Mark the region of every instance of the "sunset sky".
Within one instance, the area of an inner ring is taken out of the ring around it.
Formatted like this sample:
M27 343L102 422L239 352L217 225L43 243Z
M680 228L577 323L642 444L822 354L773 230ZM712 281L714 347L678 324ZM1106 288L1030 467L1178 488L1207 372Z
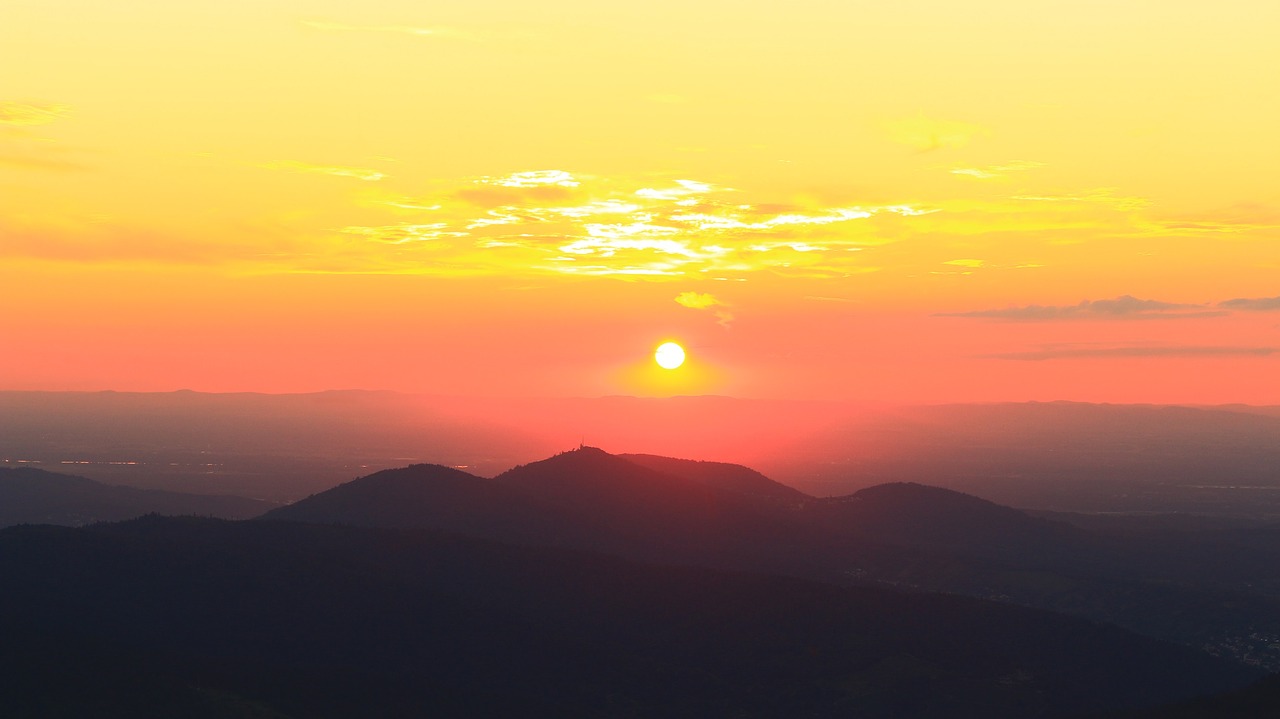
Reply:
M1059 399L1116 402L1280 403L1280 41L1280 4L1253 0L892 2L655 0L649 2L328 0L7 0L0 20L0 389L296 392L351 388L484 396L723 395L920 402ZM672 372L653 364L653 348L671 339L686 347L689 362Z

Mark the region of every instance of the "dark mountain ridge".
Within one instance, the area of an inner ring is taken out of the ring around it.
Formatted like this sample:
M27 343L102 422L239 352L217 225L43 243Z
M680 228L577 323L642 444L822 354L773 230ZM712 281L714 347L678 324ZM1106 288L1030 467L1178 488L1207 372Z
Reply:
M267 514L270 519L442 530L531 546L569 547L664 563L773 573L843 584L887 583L893 586L958 593L1062 611L1114 623L1154 636L1247 658L1261 653L1264 662L1280 662L1264 637L1280 630L1280 594L1267 593L1279 553L1256 531L1257 547L1245 543L1200 545L1195 538L1165 532L1140 541L1095 533L941 488L902 483L867 489L848 497L778 501L757 491L761 478L750 470L711 467L715 482L706 481L707 468L679 460L645 460L649 467L590 447L512 469L489 481L444 468L420 466L375 474ZM431 485L396 492L392 481ZM736 489L730 480L743 477L743 490ZM653 471L653 464L673 471Z
M650 469L694 481L718 491L730 493L761 502L793 507L800 505L812 499L809 495L768 478L756 470L736 464L720 462L679 459L647 454L619 454L620 458Z
M914 483L889 483L860 490L849 496L818 500L817 504L835 512L841 521L852 525L852 531L884 541L942 548L961 548L965 551L1004 556L1017 549L1016 544L1035 544L1043 549L1063 544L1079 551L1084 533L1066 524L1031 516L1024 512L956 491Z
M697 563L734 568L768 569L773 563L765 543L794 531L792 521L735 493L720 491L675 475L659 472L587 446L509 470L489 480L446 467L423 465L375 473L268 513L263 518L399 528L430 528L525 544L570 547L610 552L633 558L662 561L680 554Z

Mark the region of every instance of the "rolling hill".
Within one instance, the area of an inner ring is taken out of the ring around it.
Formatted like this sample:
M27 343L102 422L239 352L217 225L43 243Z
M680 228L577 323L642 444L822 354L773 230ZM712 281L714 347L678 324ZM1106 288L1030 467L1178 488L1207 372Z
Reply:
M266 514L268 519L441 530L529 546L574 548L663 563L772 573L840 584L871 584L956 593L1071 613L1268 666L1280 665L1280 654L1264 638L1280 631L1280 600L1269 577L1280 553L1266 528L1214 537L1168 530L1139 537L1106 534L1038 517L949 490L906 483L884 485L839 498L796 497L784 489L761 493L768 480L746 468L650 458L638 461L583 447L485 479L447 468L422 465L376 473Z
M68 526L79 526L101 521L117 521L151 513L171 515L198 515L232 519L253 518L277 505L264 501L225 495L199 495L107 485L81 477L55 473L33 468L0 468L0 527L18 524L52 524Z

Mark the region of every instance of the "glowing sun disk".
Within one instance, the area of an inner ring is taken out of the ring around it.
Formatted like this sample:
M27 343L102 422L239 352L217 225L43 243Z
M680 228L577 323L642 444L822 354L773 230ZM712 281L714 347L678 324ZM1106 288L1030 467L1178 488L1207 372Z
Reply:
M654 358L657 364L665 369L672 370L681 366L685 360L685 353L683 349L680 345L673 342L666 342L659 346L655 351Z

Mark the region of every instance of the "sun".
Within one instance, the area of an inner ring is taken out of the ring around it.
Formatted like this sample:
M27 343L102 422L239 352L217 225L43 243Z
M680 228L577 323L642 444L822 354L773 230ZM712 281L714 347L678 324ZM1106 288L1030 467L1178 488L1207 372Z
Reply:
M669 370L673 370L679 367L684 363L686 355L684 350L679 344L672 342L666 342L657 347L654 356L656 363L663 368Z

